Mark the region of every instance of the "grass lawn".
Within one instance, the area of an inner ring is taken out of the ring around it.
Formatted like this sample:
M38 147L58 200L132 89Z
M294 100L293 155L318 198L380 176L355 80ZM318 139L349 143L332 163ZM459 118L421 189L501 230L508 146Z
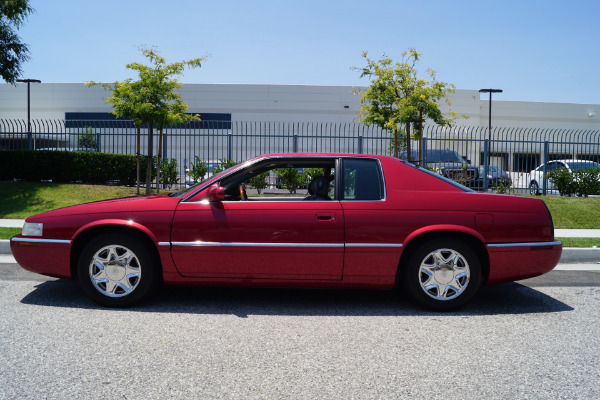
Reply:
M14 236L21 233L21 228L15 228L9 227L11 228L4 227L0 227L0 240L4 240L9 239Z
M600 238L555 238L562 242L564 247L581 247L579 248L588 247L595 247L600 248Z
M54 209L88 202L113 198L131 196L136 194L136 187L131 187L71 184L35 183L23 182L0 182L0 218L7 219L23 219L35 214Z
M552 215L555 227L558 229L600 229L600 197L591 197L585 198L553 196L525 196L528 197L535 197L544 200Z

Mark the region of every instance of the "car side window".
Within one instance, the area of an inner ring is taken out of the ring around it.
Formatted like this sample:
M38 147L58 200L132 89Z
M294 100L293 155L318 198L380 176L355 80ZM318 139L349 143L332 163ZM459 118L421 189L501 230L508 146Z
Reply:
M296 159L269 159L263 162L241 170L235 174L226 178L219 185L224 187L225 201L267 201L271 202L288 201L330 201L335 199L335 159L318 158L314 159L300 157Z
M343 195L344 200L381 200L383 197L383 183L379 166L377 160L369 159L344 159L343 164L343 185L344 191Z

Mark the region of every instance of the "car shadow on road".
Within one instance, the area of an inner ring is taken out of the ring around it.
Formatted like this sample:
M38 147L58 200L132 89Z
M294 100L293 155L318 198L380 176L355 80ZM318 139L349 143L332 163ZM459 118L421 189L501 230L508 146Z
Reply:
M421 309L407 300L396 292L367 290L283 289L212 287L166 287L146 302L136 307L124 309L106 309L98 306L86 297L75 282L67 280L53 280L38 284L35 289L22 299L22 304L67 308L102 309L117 312L178 313L197 314L221 314L235 315L242 318L252 315L321 316L411 316L440 314ZM572 307L532 288L516 283L507 283L482 288L477 296L465 308L449 313L441 313L441 315L485 315L542 313L573 311Z

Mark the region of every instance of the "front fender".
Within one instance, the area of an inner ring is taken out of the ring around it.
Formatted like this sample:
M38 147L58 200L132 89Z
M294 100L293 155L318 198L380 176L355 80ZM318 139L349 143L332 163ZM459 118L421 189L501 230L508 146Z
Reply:
M154 243L158 243L158 238L145 226L132 220L118 219L106 219L102 220L97 220L84 225L76 231L71 239L74 240L87 230L98 227L105 227L114 226L131 228L136 229L140 231L150 238Z

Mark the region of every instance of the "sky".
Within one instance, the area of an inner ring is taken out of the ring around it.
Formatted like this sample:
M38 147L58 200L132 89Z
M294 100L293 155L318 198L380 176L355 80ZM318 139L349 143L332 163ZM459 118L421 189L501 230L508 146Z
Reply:
M179 80L185 83L281 84L367 86L369 81L352 68L366 65L361 53L367 50L370 58L379 59L385 55L399 62L405 49L414 48L423 53L416 68L424 75L427 69L435 69L437 80L454 84L457 89L502 88L503 93L493 95L495 100L600 104L600 23L600 1L596 0L429 0L394 1L316 0L180 0L174 1L158 0L29 0L35 11L17 33L29 45L31 60L24 64L22 78L38 79L46 83L81 82L113 82L135 77L134 72L126 68L127 63L144 61L139 48L154 46L169 63L206 56L201 69L187 70Z

